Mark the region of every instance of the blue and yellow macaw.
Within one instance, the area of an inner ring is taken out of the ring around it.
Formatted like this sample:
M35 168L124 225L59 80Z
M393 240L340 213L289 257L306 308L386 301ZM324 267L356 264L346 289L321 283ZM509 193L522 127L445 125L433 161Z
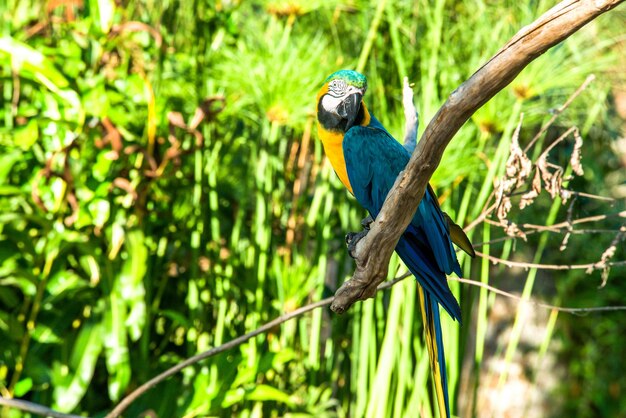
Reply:
M330 162L341 181L373 218L377 216L387 195L399 174L406 166L410 158L410 153L392 137L377 119L369 112L362 99L367 87L366 76L354 71L342 70L332 74L326 79L317 96L318 133ZM461 271L452 242L473 257L475 253L470 242L461 228L442 212L432 188L429 186L412 220L396 246L397 253L418 281L418 288L426 341L430 357L440 415L450 418L450 413L443 343L439 309L439 304L455 319L460 322L461 318L460 308L447 283L446 276L454 272L460 277Z

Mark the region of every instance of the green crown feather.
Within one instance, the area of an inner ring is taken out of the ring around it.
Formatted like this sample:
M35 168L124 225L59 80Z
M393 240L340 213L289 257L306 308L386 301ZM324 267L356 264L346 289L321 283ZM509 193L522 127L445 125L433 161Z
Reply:
M325 81L325 83L329 82L335 79L341 79L345 81L350 85L363 89L367 89L367 78L362 74L358 72L351 70L339 70L330 75Z

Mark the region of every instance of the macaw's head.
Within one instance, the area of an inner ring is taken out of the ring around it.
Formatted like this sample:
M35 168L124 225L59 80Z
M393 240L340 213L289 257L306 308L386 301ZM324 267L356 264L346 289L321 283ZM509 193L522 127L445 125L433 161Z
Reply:
M345 132L353 126L362 124L366 124L369 120L369 115L365 106L361 100L367 88L367 80L365 76L355 71L349 70L340 70L330 75L325 81L317 96L317 115L318 121L323 128L329 131L339 132Z

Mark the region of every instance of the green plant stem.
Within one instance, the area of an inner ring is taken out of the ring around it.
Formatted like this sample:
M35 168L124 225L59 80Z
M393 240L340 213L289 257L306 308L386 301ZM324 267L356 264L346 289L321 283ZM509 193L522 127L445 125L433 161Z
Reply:
M32 335L36 325L37 316L40 310L49 275L52 268L52 264L59 250L55 249L46 258L42 272L41 279L37 286L37 290L26 325L26 331L21 341L19 355L16 361L14 372L9 385L7 389L9 394L12 396L14 392L15 386L18 383L24 368L24 361L27 355Z
M363 72L372 47L373 43L377 36L377 32L381 21L386 4L386 0L380 0L377 7L376 11L368 32L366 40L362 48L361 52L356 69L359 72Z

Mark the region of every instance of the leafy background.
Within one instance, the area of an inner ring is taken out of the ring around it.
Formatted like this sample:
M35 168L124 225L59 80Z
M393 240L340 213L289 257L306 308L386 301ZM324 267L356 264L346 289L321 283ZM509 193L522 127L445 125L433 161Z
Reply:
M280 314L331 294L351 272L352 263L344 250L343 234L357 228L363 213L342 188L326 161L314 129L315 91L328 74L340 68L362 68L369 78L368 105L394 135L402 137L401 85L404 75L412 80L423 129L445 97L517 31L553 4L545 1L497 2L322 0L218 1L8 0L0 4L0 337L0 395L26 399L67 412L101 416L130 390L183 359L245 333ZM139 399L127 412L127 417L149 412L158 416L319 416L434 416L427 360L412 279L404 281L385 294L360 304L341 317L321 309L173 377ZM585 139L583 154L584 176L571 181L571 188L615 199L611 203L581 196L569 211L576 217L625 211L626 147L624 140L625 43L623 7L604 16L536 60L511 84L473 116L452 142L433 180L445 210L462 225L478 217L504 167L513 130L524 112L520 142L525 143L591 72L598 77L541 138L544 145L575 124ZM618 416L626 414L622 313L573 316L527 307L475 287L451 282L466 317L463 327L446 320L444 327L454 412L461 416L500 416L506 411L538 416ZM604 287L600 272L517 270L463 258L464 276L559 305L596 306L622 304L624 268L611 269ZM522 240L506 240L478 248L484 253L515 260L559 264L595 263L614 238L614 233L574 235L565 251L558 251L563 237L546 232ZM569 207L544 195L529 209L510 215L519 223L550 224L565 219ZM500 228L484 222L470 232L475 244L505 236ZM624 220L613 216L600 227L614 232ZM556 158L568 159L571 145L552 152ZM625 260L624 244L617 246L615 260ZM4 408L2 417L23 416L19 411ZM404 268L394 259L390 275Z

